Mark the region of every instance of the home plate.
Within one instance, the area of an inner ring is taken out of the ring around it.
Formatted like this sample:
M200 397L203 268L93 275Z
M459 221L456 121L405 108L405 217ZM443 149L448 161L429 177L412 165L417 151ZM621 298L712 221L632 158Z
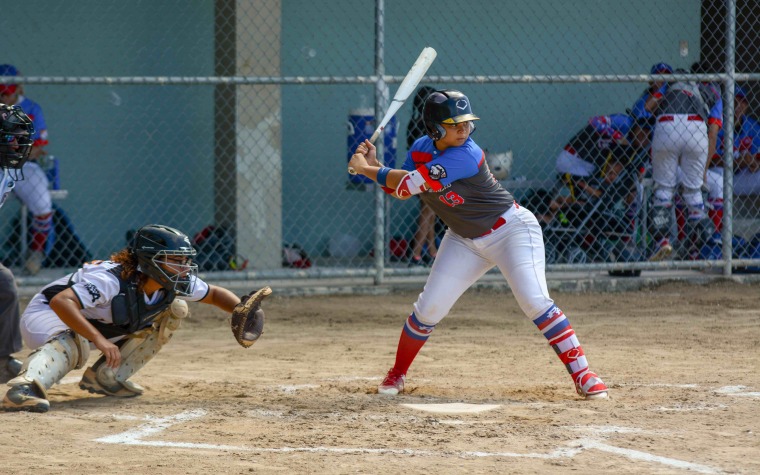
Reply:
M412 409L434 413L447 414L471 414L484 412L498 408L501 405L495 404L479 404L457 403L447 403L445 404L401 404L401 405Z

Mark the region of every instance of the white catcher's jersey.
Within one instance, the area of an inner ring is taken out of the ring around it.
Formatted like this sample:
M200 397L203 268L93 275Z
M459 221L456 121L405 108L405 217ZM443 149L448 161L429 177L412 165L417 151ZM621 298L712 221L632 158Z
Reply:
M111 261L94 261L86 264L75 272L72 279L73 284L70 288L74 291L80 303L82 312L87 319L96 320L108 324L113 322L111 311L111 301L119 292L119 281L112 271L118 264ZM43 293L46 289L56 286L67 286L72 275L67 275L46 286L37 294L33 297L22 318L23 321L30 314L43 311L52 312L47 299ZM202 300L207 294L209 290L208 284L194 276L196 280L193 295L188 297L182 297L183 300L192 301ZM149 298L146 294L142 294L146 303L150 305L160 301L163 296L163 290L159 290Z
M6 200L10 192L14 188L15 184L15 180L11 176L7 169L3 168L0 168L0 207L2 207Z

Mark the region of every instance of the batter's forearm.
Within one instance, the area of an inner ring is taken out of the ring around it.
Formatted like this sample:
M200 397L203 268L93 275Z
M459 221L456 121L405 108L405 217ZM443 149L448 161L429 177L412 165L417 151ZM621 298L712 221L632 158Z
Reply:
M396 189L401 181L408 173L406 170L397 169L393 169L388 172L384 186L391 189ZM363 169L361 173L368 178L378 183L378 174L383 167L379 166L368 166Z

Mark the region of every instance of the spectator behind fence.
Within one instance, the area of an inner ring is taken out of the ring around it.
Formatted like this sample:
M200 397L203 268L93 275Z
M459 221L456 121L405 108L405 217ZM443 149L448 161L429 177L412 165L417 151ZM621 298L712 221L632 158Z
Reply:
M648 87L632 106L631 111L631 115L636 119L654 119L653 109L656 108L657 101L662 98L668 87L668 81L650 81ZM650 75L659 74L664 75L673 73L673 69L669 64L661 62L652 66L650 70Z
M637 180L635 167L630 167L626 165L633 153L631 146L615 145L611 151L611 157L598 174L592 177L578 181L575 195L559 196L554 199L550 206L560 220L560 225L579 226L589 214L594 213L585 225L590 229L599 234L612 233L623 233L630 230L629 215L628 209L635 205L637 193ZM603 201L597 206L599 200Z
M417 223L417 228L414 235L412 249L412 254L409 262L410 266L425 266L432 263L437 254L436 233L436 227L437 217L430 207L420 200L420 211ZM409 150L417 139L425 135L425 131L422 114L425 98L436 89L428 86L421 86L418 90L413 101L413 112L407 127L406 137L407 141L407 150ZM417 156L417 160L430 159L430 157ZM424 162L414 162L419 166Z
M674 249L670 241L670 232L673 225L673 202L677 187L681 185L680 198L688 209L685 232L687 241L683 247L700 248L702 240L712 234L705 222L707 218L702 193L708 158L714 154L718 132L722 125L722 102L720 90L715 84L686 81L671 82L664 94L654 101L657 106L657 120L652 141L652 158L654 191L650 231L658 246L650 260L654 261L666 259L671 255ZM679 180L679 168L683 175L683 180ZM683 69L675 72L686 74ZM691 72L704 72L699 69Z
M37 274L41 268L47 254L47 241L53 225L53 210L51 194L49 190L49 183L45 172L37 161L46 155L45 148L48 144L48 133L46 123L42 109L39 104L24 96L23 86L19 84L0 84L0 102L10 105L18 105L33 121L35 132L33 137L34 142L29 159L23 166L23 180L18 181L14 189L15 193L27 207L33 218L31 226L31 241L29 245L29 254L25 257L25 270L31 275ZM11 64L2 64L0 68L0 76L20 76L18 69Z
M17 184L20 172L30 153L32 148L33 125L31 120L19 107L0 104L0 208L3 205L9 193ZM0 262L0 383L5 383L16 376L20 372L22 365L20 361L14 358L11 354L22 350L22 341L19 326L19 306L18 293L13 273Z
M734 140L734 194L738 196L760 194L760 123L748 114L748 98L746 89L737 85L735 89ZM715 153L712 157L707 175L708 197L712 208L711 215L717 231L721 230L722 225L723 193L723 176L724 132L722 128L718 134Z
M627 144L627 135L633 122L632 118L627 114L615 114L591 117L587 124L570 139L556 159L556 171L561 174L569 174L575 177L589 177L598 171L601 165L605 163L610 146L614 143L620 143Z
M602 222L597 220L599 232L622 232L620 224L634 219L641 203L642 193L640 181L647 169L649 160L648 150L650 145L651 119L641 118L635 121L632 117L613 113L618 131L627 130L626 136L613 141L606 148L602 149L603 162L595 166L593 173L584 177L577 176L572 179L563 178L559 192L549 204L550 212L544 219L553 219L560 211L566 224L578 225L578 221L587 215L586 211L603 195L606 203L597 210L610 217L610 210L615 207L615 213L622 212L618 221L609 223L616 229L606 229Z

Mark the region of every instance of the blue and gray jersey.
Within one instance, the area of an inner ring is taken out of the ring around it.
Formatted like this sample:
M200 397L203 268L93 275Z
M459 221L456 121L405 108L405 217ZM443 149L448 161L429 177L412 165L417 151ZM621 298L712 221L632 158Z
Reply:
M418 171L430 188L419 196L452 231L465 238L473 238L478 237L489 231L503 213L513 206L514 198L493 176L487 164L483 150L470 138L461 146L449 148L442 152L437 150L429 137L424 136L414 142L408 153L403 169L409 171Z
M722 112L723 104L719 89L711 84L705 83L683 82L679 81L670 85L659 105L658 115L699 115L705 122L722 124Z

